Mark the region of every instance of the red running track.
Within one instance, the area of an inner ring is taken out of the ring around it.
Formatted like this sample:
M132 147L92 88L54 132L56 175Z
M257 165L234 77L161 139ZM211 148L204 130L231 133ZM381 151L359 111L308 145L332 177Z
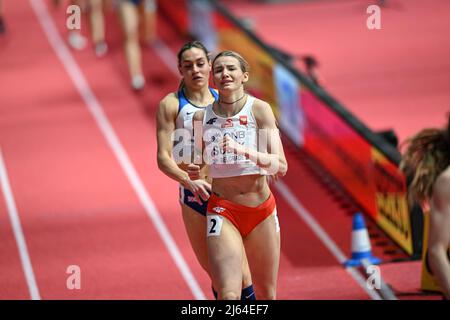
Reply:
M195 299L204 295L211 300L210 281L196 261L185 234L177 198L177 185L158 170L156 161L155 116L158 100L177 87L178 79L168 68L154 49L149 48L144 51L148 87L140 96L129 91L116 14L109 11L107 17L110 52L104 59L97 59L91 50L70 53L65 62L75 59L75 69L69 70L55 53L65 51L64 45L55 50L50 44L35 12L27 0L8 7L8 34L0 40L0 146L39 294L41 299ZM370 299L369 295L342 266L279 192L275 191L282 233L282 243L278 295L279 299ZM290 172L284 181L346 255L350 253L351 218L289 149ZM119 160L79 90L82 81L73 82L70 76L79 70L93 94L93 105L97 101L123 150L143 187L143 191L153 202L169 235L178 249L201 292L196 297L177 266L157 228L123 168L124 160ZM30 295L5 201L5 189L0 199L0 289L0 299L29 299ZM65 272L70 264L81 267L81 290L69 290L65 284L69 275ZM44 12L51 11L51 18L46 22L56 22L59 36L67 36L64 27L65 11L44 7ZM160 35L172 49L178 47L182 40L173 38L164 21L159 21Z
M366 12L369 5L377 4L377 1L358 0L334 0L288 1L281 3L262 4L258 1L224 0L236 16L250 20L256 34L266 42L295 56L312 55L318 60L319 66L318 71L326 90L371 129L376 131L380 130L393 129L401 142L424 127L440 127L446 124L446 115L450 110L450 44L448 40L450 32L450 20L447 15L450 10L450 2L446 0L386 0L387 5L380 8L381 30L369 30L365 24L369 16ZM303 63L297 59L296 67L304 69Z

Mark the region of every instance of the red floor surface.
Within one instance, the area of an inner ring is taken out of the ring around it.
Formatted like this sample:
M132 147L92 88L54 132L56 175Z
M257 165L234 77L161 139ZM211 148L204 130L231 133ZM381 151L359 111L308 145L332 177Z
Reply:
M0 41L0 143L41 299L194 299L193 295L127 178L121 166L67 72L50 45L40 24L28 1L20 1L8 7L8 34ZM177 198L177 185L156 168L155 114L158 101L168 92L177 88L178 78L168 69L154 50L148 47L144 52L148 88L137 96L128 87L128 81L115 13L109 11L107 15L109 55L98 60L90 49L71 53L99 103L150 197L155 205L195 279L208 300L212 298L209 280L196 261L185 234ZM370 299L369 295L345 270L279 192L275 191L282 234L282 250L279 279L278 299ZM286 150L291 170L284 181L346 255L350 255L351 218L296 157L292 151ZM3 194L0 198L0 252L0 299L30 299ZM71 264L81 267L81 290L69 290L66 285L67 269ZM60 34L65 38L64 10L49 10ZM163 21L159 23L161 38L172 35ZM173 51L180 45L181 39L169 38L169 46ZM405 278L403 286L411 287Z
M324 80L323 84L327 91L369 127L374 130L394 129L401 142L424 127L439 127L445 125L446 113L450 111L450 42L448 41L450 32L450 21L448 17L450 2L446 0L386 0L387 5L381 8L381 30L369 30L365 24L369 16L366 12L367 7L378 2L363 0L321 0L285 2L265 5L255 1L244 1L224 0L232 12L239 17L250 20L256 34L269 44L297 56L312 54L319 62L319 74ZM296 66L303 69L303 64L298 60Z

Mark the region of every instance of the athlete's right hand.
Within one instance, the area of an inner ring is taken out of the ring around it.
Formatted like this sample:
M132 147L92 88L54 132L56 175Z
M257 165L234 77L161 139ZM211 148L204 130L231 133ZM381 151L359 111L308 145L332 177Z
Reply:
M193 164L189 164L187 168L187 172L191 180L195 180L200 179L200 166L198 165Z
M186 184L185 187L189 189L194 195L197 199L201 199L206 202L209 198L211 190L211 185L207 182L204 180L199 179L197 180L187 180L185 184Z

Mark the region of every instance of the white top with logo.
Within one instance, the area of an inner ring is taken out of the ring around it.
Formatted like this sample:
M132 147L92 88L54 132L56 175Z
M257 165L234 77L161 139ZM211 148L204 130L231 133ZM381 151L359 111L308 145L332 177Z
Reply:
M224 136L228 136L249 149L258 150L258 128L252 109L255 98L249 95L245 104L237 114L231 117L222 117L216 114L213 110L213 104L206 106L203 124L203 137L205 142L204 159L206 163L210 165L210 177L216 178L230 177L255 174L266 174L264 170L257 166L256 163L247 158L243 155L237 155L233 152L229 151L225 153L223 150L219 150L218 143Z
M178 100L179 100L178 113L176 118L175 125L176 129L182 129L174 131L173 144L173 154L176 160L177 159L184 156L188 162L190 162L192 151L193 153L193 144L194 140L193 133L193 119L194 115L197 111L207 108L205 107L197 106L191 103L186 97L182 88L177 92ZM214 89L210 88L209 89L216 101L218 98L218 93Z

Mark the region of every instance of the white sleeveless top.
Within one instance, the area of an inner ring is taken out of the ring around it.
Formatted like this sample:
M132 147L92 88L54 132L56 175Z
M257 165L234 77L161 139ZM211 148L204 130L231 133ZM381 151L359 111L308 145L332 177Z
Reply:
M243 155L237 155L232 152L227 152L224 154L223 150L219 150L218 143L224 136L228 135L239 143L250 149L258 150L258 141L257 137L258 129L257 124L252 109L255 98L249 95L245 104L239 113L231 117L222 117L216 114L213 110L213 104L206 106L203 124L203 137L205 142L204 159L206 163L210 165L210 177L216 178L230 177L255 174L266 174L265 170L257 166L256 163L247 158Z

